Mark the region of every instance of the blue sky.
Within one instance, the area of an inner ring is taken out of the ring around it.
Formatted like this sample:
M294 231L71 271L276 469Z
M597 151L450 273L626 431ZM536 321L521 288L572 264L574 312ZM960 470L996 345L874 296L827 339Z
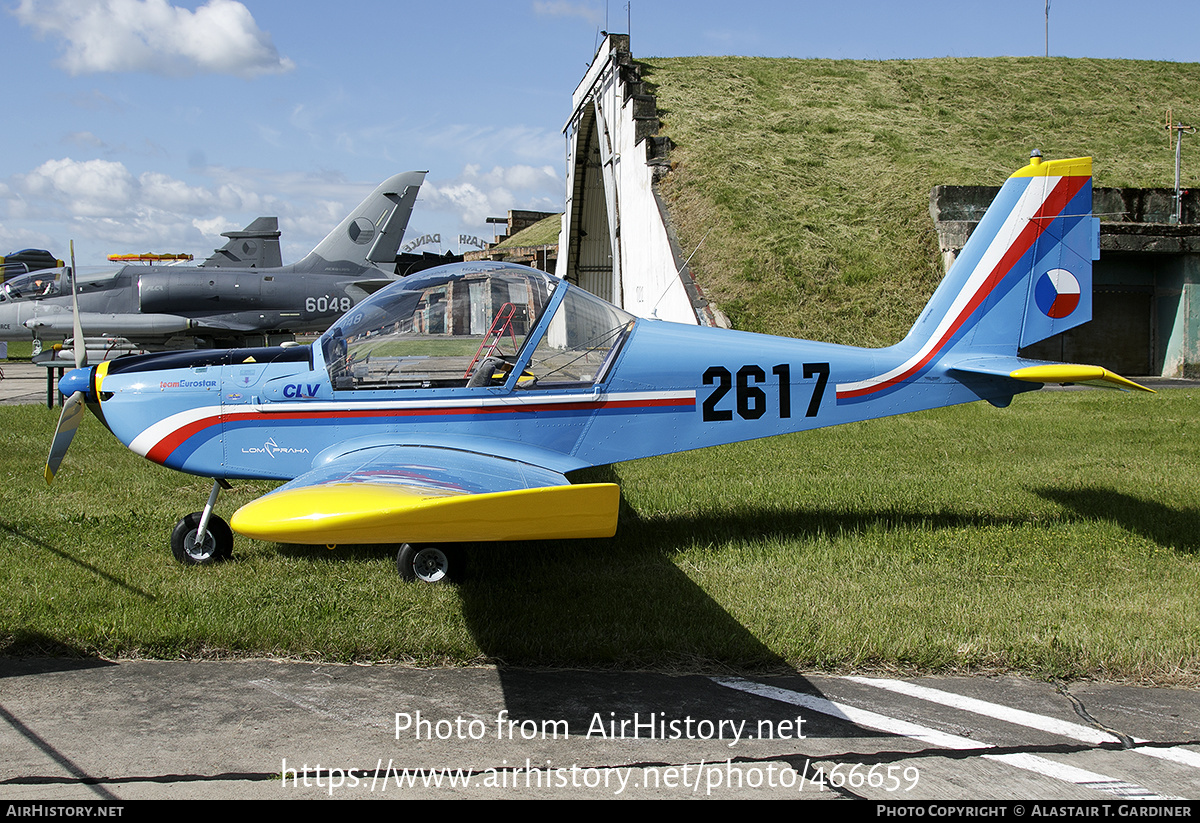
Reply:
M1045 0L953 0L806 2L670 0L539 0L410 2L353 0L338 4L305 0L0 0L0 64L6 125L0 135L0 252L42 246L63 257L72 238L81 264L100 262L110 253L142 251L208 253L222 242L218 233L242 227L261 214L280 217L285 263L300 258L383 178L411 168L430 171L406 237L439 234L443 244L422 246L425 251L459 250L459 234L492 238L485 219L513 208L561 210L565 191L563 126L570 113L570 96L591 60L603 29L629 33L635 57L706 54L883 59L1043 54L1045 47ZM1055 56L1200 61L1200 4L1176 0L1134 4L1112 0L1051 0L1050 53Z

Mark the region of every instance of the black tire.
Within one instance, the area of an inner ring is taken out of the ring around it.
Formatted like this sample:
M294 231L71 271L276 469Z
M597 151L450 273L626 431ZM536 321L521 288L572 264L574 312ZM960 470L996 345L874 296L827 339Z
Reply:
M405 543L401 546L398 552L396 562L398 572L405 581L412 582L419 581L429 583L449 583L456 582L462 578L463 562L461 552L449 546L415 545Z
M176 524L171 537L171 549L176 560L187 565L207 565L223 561L232 557L233 537L231 529L223 519L215 515L210 516L204 541L198 545L195 539L197 530L202 516L202 512L194 512L184 517Z

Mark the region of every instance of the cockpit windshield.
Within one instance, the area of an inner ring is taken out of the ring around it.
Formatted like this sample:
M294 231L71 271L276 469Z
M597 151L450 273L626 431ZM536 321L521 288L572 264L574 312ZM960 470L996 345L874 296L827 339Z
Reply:
M584 385L601 381L622 340L634 324L634 317L577 288L569 288L538 341L527 339L538 326L557 289L566 288L557 279L536 270L504 263L482 262L441 267L391 285L356 306L325 333L319 343L335 389L472 388L505 384L514 368L523 363L515 385L519 390L548 385Z
M444 267L408 278L373 295L342 317L322 338L320 343L335 389L430 388L495 384L510 371L527 335L534 328L552 294L557 280L539 271L498 263L465 264Z
M580 288L571 288L564 297L532 355L527 370L539 385L564 384L590 384L603 381L617 351L634 324L634 317Z
M6 300L22 300L52 296L60 294L64 288L69 293L69 281L63 276L64 270L60 268L40 270L20 275L4 282L0 289L0 295Z

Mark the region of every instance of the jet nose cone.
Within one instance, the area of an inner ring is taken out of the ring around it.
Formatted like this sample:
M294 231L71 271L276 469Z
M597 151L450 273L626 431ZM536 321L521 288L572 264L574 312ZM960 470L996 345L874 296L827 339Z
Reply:
M58 382L58 388L65 397L69 397L77 391L82 391L86 395L90 387L92 368L77 368L66 373Z

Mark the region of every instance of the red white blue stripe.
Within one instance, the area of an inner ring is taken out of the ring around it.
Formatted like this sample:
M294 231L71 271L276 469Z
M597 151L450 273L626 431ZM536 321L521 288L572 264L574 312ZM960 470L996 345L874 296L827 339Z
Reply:
M188 439L211 428L236 426L250 422L297 421L301 423L335 420L353 421L376 418L433 417L437 416L593 412L633 410L643 412L659 409L695 408L695 391L648 391L644 392L619 392L599 395L575 394L545 396L385 401L326 402L320 401L229 406L211 405L179 412L155 423L136 436L128 445L132 451L157 463L163 463Z

